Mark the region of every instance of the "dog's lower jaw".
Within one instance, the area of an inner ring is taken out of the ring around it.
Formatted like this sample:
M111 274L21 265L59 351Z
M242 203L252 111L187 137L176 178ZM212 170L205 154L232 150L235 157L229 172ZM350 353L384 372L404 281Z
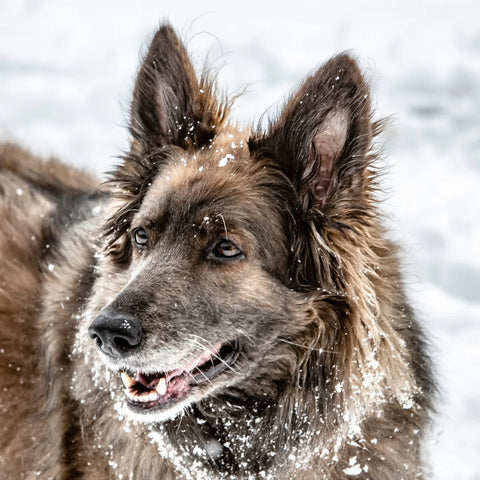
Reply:
M190 408L192 403L188 398L175 404L170 408L163 410L158 410L151 412L145 411L144 413L140 413L131 409L128 405L126 401L124 401L116 405L117 413L128 421L132 421L138 423L151 424L162 423L169 420L172 420L185 414L186 411Z

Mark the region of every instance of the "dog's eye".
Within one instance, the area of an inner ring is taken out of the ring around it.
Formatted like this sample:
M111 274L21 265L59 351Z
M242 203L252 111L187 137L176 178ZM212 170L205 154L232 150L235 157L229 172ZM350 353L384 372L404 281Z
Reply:
M216 243L211 252L211 258L218 260L224 261L228 261L239 260L244 258L244 254L242 250L232 241L227 239L223 239Z
M147 247L148 241L148 235L145 229L141 227L137 228L133 231L133 239L135 246L139 249L144 249Z

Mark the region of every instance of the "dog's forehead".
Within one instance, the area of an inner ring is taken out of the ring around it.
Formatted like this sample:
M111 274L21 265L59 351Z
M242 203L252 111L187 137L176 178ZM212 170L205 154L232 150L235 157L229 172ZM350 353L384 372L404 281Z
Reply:
M205 189L210 190L218 188L229 183L241 183L243 177L247 175L251 161L247 142L241 137L236 137L232 134L217 137L209 146L193 152L177 152L173 161L169 163L163 174L163 187L171 190L180 191L186 186L190 187L195 184L203 184ZM237 177L237 181L230 182L227 180Z
M247 143L243 136L231 134L225 134L205 148L195 151L176 151L154 180L147 193L142 206L142 215L153 219L161 214L167 208L176 212L189 212L189 217L209 213L221 213L225 215L242 215L242 210L265 207L264 196L256 186L262 176L267 175L255 163L255 159L251 158Z

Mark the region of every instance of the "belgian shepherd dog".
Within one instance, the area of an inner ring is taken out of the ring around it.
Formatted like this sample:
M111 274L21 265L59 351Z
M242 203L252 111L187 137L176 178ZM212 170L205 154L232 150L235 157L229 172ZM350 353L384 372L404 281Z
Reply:
M434 390L425 338L404 293L396 246L386 235L379 209L375 140L381 124L372 118L369 88L355 60L345 53L334 57L307 78L265 129L242 129L229 121L230 100L219 94L210 74L196 75L183 44L168 24L157 31L141 65L134 89L129 126L131 145L105 184L54 159L42 160L11 143L0 147L0 253L0 475L2 479L295 479L416 479L424 477L422 445L430 420Z

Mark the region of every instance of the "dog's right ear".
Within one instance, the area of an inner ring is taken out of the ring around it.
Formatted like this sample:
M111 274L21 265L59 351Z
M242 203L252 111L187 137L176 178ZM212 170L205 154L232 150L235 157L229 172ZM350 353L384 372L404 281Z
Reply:
M330 272L341 268L336 267L337 257L332 250L332 232L360 232L376 216L373 195L375 171L371 167L374 156L371 151L372 138L379 130L378 124L372 121L369 88L355 60L347 54L340 54L330 60L305 80L298 90L286 103L278 118L272 122L267 133L253 132L249 142L250 152L271 158L290 181L296 196L294 209L296 232L291 245L294 269L291 275L301 287L315 288L327 285L330 280L341 277Z
M130 130L133 140L132 148L144 154L168 145L174 145L183 148L199 148L209 143L213 138L226 115L226 106L218 104L212 83L205 76L198 80L185 48L171 26L163 25L154 36L137 77L131 109Z

